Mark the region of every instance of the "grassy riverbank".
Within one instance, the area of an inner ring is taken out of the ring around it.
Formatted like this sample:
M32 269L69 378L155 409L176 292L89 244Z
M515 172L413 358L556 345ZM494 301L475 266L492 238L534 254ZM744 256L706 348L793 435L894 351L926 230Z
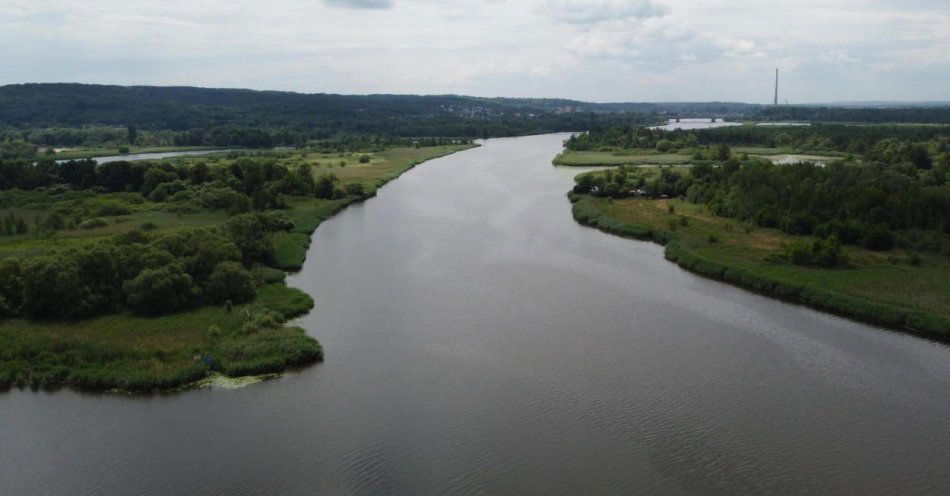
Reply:
M183 311L151 317L125 309L117 313L73 320L35 320L20 316L0 321L0 387L70 387L99 390L145 391L178 389L216 373L232 377L278 372L322 359L323 352L318 342L299 328L283 326L286 321L307 312L314 304L309 295L282 284L284 271L259 265L253 269L257 297L245 304L202 304ZM1 213L25 220L29 233L0 236L0 260L29 261L36 257L77 250L109 242L118 235L137 236L143 232L156 239L205 227L223 232L232 216L223 210L198 209L194 200L170 198L159 201L135 192L107 192L50 188L27 191L11 190L0 192ZM283 270L297 270L303 265L312 232L325 220L348 205L373 196L378 188L421 162L474 146L462 144L348 153L327 153L311 150L269 152L255 157L294 171L308 170L315 180L333 173L334 198L283 195L284 209L266 210L293 220L293 227L267 235L272 254L268 264ZM187 171L201 163L213 170L232 170L239 158L222 156L172 159L176 168ZM45 228L53 212L61 212L64 224L57 229Z
M280 371L322 359L322 350L318 342L306 335L303 329L281 325L287 320L305 313L313 306L313 300L302 292L278 282L260 287L254 302L229 309L221 306L206 306L195 310L156 317L146 317L127 312L73 322L49 322L15 319L4 321L0 328L0 385L13 386L54 387L66 385L83 389L137 391L160 390L181 387L217 371L231 377Z
M795 265L775 260L772 255L785 245L810 238L806 236L792 236L775 229L757 228L751 229L734 220L715 216L703 206L677 200L611 199L572 194L574 218L580 223L620 236L653 241L666 245L666 258L693 272L759 292L841 315L942 340L950 340L950 263L944 256L913 253L897 249L887 252L872 251L854 246L843 247L850 264L846 267L831 269Z

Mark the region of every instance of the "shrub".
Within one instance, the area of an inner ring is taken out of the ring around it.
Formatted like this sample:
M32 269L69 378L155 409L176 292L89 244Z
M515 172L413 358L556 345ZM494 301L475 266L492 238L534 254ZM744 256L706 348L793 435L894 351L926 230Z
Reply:
M229 219L225 227L232 241L242 253L244 264L250 266L256 263L269 263L273 257L273 250L270 233L268 233L266 227L259 216L254 214L241 214Z
M761 207L756 213L754 218L756 223L760 226L773 228L778 226L779 222L779 215L777 210L772 205Z
M361 198L365 196L365 189L362 183L356 182L346 184L345 188L346 192L350 195L356 196Z
M214 340L219 339L223 334L220 328L217 325L211 324L206 331L206 335L209 339Z
M133 279L125 282L123 287L129 307L142 313L149 314L160 314L179 310L190 306L196 297L197 292L193 285L191 276L185 273L182 267L176 264L172 264L153 269L149 268L144 269Z
M116 202L104 202L97 210L95 215L101 217L128 215L132 213L128 207Z
M317 198L329 199L333 197L336 184L339 180L335 174L330 173L326 173L319 176L315 182L314 189L314 193Z
M107 226L108 224L106 221L100 218L92 218L94 219L89 219L82 222L77 226L81 229L88 230Z
M253 275L255 282L258 286L262 286L268 284L283 282L286 278L286 273L282 270L277 269L265 266L256 266L251 270L251 274Z
M361 155L359 159L359 163L369 163L370 161L371 160L369 155L364 155L366 154L362 155Z
M323 355L321 345L298 327L285 327L252 334L244 338L228 340L217 348L218 367L224 374L232 376L282 371L288 367L300 365L322 359Z
M863 246L872 250L882 251L891 249L894 245L894 237L890 230L885 225L877 225L872 227L866 232L862 241Z
M8 317L18 315L23 302L22 293L21 268L18 261L11 259L5 259L0 264L0 318Z
M235 303L243 303L253 300L256 295L254 276L239 263L235 262L222 262L217 264L210 276L205 290L205 294L209 301L217 303L229 300Z
M783 228L784 231L790 234L804 235L813 234L815 221L814 217L807 213L803 212L795 212L786 218Z
M831 236L825 239L817 238L810 245L804 242L793 242L784 248L784 255L790 262L796 265L807 266L814 266L830 268L845 264L845 258L842 252L840 242L837 237Z

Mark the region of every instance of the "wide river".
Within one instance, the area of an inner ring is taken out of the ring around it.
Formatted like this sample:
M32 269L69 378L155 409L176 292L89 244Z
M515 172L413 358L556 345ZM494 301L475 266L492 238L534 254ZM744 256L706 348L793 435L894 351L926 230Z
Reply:
M950 349L944 345L876 328L773 300L693 275L664 260L658 245L613 237L574 223L565 194L578 170L550 166L565 134L486 141L484 146L423 164L382 189L378 197L344 211L318 228L303 271L289 281L315 296L317 308L300 322L326 346L326 362L270 381L235 390L212 388L176 394L127 397L101 394L15 391L0 395L0 495L508 494L761 493L880 494L950 494Z

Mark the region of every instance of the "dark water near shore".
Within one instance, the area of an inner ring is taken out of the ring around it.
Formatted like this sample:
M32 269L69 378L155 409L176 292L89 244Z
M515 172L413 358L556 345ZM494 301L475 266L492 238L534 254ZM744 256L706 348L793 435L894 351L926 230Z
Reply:
M290 281L315 296L317 309L300 322L326 346L327 362L272 381L236 390L210 389L169 396L119 397L71 392L11 392L0 396L0 493L5 495L168 494L570 494L695 493L948 494L950 483L950 348L776 301L686 273L663 259L660 246L613 237L574 224L565 195L578 169L560 170L549 165L564 135L492 140L480 148L439 159L410 171L363 205L351 207L318 228L303 272Z

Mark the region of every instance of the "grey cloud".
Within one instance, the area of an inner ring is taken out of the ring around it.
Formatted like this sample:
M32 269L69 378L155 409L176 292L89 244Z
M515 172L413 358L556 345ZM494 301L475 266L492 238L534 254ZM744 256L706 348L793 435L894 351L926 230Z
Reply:
M546 12L560 21L575 24L593 24L606 21L633 19L642 19L666 16L669 12L669 8L649 0L547 0L544 5Z
M322 0L325 4L336 7L356 9L386 9L391 8L394 4L394 0Z

